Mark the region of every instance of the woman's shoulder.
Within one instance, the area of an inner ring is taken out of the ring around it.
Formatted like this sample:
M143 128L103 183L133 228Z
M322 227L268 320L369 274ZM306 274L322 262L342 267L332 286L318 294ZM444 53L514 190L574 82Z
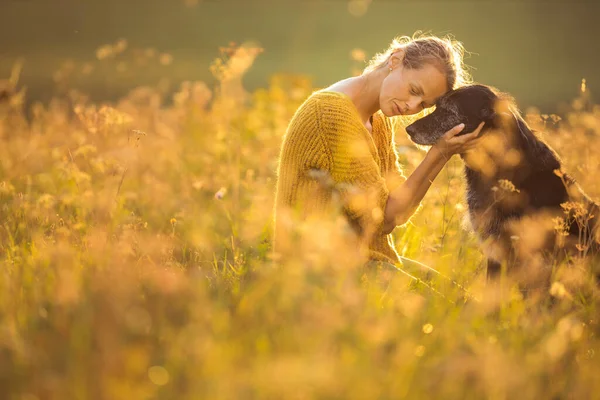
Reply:
M325 89L314 91L308 98L307 101L317 102L321 106L331 106L339 109L350 110L355 106L352 101L348 95L342 92Z
M320 121L325 127L338 122L354 123L354 120L358 120L353 102L346 94L339 92L327 90L319 90L312 93L303 103L298 109L294 119L304 120L308 118Z

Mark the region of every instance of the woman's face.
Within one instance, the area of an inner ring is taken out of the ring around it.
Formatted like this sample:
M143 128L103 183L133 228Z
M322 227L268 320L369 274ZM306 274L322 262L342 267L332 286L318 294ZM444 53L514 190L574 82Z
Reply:
M384 80L380 92L380 107L385 116L406 115L416 114L425 108L432 107L440 96L442 96L448 90L445 75L431 64L426 64L418 69L410 69L402 65L402 54L395 53L390 59L386 67L389 71L390 66L392 69Z

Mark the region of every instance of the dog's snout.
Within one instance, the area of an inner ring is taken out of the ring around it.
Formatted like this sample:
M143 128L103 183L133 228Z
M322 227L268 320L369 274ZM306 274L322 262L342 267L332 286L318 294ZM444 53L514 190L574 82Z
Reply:
M409 125L405 128L407 133L411 136L415 136L414 135L416 132L416 130L413 124Z

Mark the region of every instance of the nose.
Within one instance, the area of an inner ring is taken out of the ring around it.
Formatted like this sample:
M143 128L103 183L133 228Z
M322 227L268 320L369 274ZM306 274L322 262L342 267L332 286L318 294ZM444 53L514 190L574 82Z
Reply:
M421 99L419 98L411 98L409 102L407 103L408 109L409 110L407 110L409 114L415 114L421 111Z
M408 134L412 137L415 133L415 128L413 124L409 124L405 129Z

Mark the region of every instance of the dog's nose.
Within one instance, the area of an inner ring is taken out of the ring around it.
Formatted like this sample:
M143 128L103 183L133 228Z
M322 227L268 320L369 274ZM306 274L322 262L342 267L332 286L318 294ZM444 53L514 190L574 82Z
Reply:
M411 136L413 136L415 132L415 129L412 123L411 125L409 125L405 128L407 133Z

